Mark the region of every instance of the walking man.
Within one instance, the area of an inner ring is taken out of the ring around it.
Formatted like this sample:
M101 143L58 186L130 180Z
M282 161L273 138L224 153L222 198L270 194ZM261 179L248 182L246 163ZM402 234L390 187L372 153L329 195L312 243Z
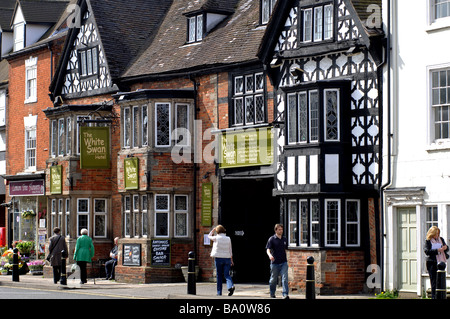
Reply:
M282 224L275 224L275 234L269 238L266 247L266 251L268 256L271 261L270 269L271 273L269 284L270 290L270 297L275 298L276 287L277 283L278 276L281 275L282 283L282 295L284 299L289 299L288 286L288 266L286 254L287 244L287 239L283 235L283 231L284 229Z

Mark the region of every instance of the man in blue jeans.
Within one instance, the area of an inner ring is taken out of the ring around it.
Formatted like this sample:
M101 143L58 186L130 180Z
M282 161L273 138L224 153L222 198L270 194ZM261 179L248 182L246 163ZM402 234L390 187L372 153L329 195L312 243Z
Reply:
M288 266L286 254L287 244L287 239L283 235L283 225L279 224L275 224L275 234L269 238L266 246L266 250L267 254L271 261L270 269L271 273L269 284L270 288L270 297L275 298L276 287L277 283L278 276L281 275L282 283L282 294L284 299L289 299L288 286Z

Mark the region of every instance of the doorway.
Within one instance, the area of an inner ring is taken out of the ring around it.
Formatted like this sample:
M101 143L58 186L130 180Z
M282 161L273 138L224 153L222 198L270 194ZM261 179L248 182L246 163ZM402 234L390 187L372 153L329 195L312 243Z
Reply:
M399 291L417 291L417 254L416 211L414 207L409 208L398 208L398 243L397 247L398 255L398 285Z
M269 237L274 234L274 226L280 219L278 199L272 196L273 185L273 178L263 178L259 179L226 179L222 180L221 189L221 215L220 222L227 230L227 235L231 238L233 250L234 270L235 270L234 281L238 283L251 282L268 282L270 273L270 262L267 256L265 247Z

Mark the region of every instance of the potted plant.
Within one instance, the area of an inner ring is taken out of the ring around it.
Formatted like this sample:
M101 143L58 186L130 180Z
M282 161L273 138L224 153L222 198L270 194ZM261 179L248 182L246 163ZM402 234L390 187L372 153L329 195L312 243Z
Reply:
M32 241L24 241L21 240L14 242L14 246L19 249L20 254L25 255L29 255L32 251L34 247L34 242Z
M30 271L32 275L42 275L43 273L44 261L42 260L35 260L33 261L27 263L27 264Z
M31 218L37 215L36 214L34 211L30 210L28 211L23 211L22 213L22 217L25 218Z

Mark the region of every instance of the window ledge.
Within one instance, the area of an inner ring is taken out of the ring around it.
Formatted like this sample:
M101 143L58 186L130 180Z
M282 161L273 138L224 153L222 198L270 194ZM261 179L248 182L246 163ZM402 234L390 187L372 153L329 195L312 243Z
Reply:
M427 146L426 149L427 152L433 152L446 151L450 151L450 140L448 141L440 141L434 142Z
M425 31L429 33L435 32L443 30L450 29L450 17L445 17L447 18L443 18L437 19L432 22L426 27Z
M24 101L25 104L31 103L35 103L37 102L37 98L35 97L31 98L29 98Z

